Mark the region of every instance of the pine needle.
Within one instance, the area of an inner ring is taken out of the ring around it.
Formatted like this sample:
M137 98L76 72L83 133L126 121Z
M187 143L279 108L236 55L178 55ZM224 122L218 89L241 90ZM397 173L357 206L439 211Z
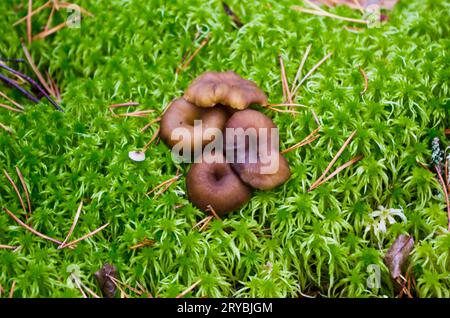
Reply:
M21 205L25 214L27 214L27 210L25 206L24 202L21 196L17 186L10 176L6 170L3 170L3 172L6 177L12 186L16 194L19 199Z
M301 147L310 143L317 139L319 136L320 135L316 135L321 128L320 126L317 128L310 134L301 141L290 147L280 152L282 154L284 154Z
M360 66L359 71L363 77L364 79L364 88L360 93L360 95L365 95L363 94L367 91L368 87L368 79L367 75L364 70L363 70Z
M50 35L59 31L65 27L67 26L67 22L63 22L50 29L42 31L42 32L36 35L31 39L33 40L41 40L49 36Z
M13 250L17 249L17 246L12 246L0 244L0 249L8 249Z
M1 123L0 124L0 128L4 130L8 133L11 134L13 134L13 130L9 127Z
M190 56L184 64L177 68L176 73L179 74L179 73L187 68L195 57L196 57L202 48L208 43L209 39L209 34L208 34L205 39L201 42L199 46Z
M149 127L155 123L160 121L161 119L161 117L157 117L157 118L151 121L142 128L141 129L140 131L141 133L148 129Z
M117 117L146 117L150 114L154 112L156 110L142 110L138 111L121 114L115 114L112 116Z
M350 18L333 14L318 7L314 9L308 9L303 7L297 6L293 5L295 6L291 6L291 9L299 12L311 14L313 15L324 16L332 18L349 22L364 24L368 25L368 21L359 19ZM307 3L311 5L311 3L307 1L304 1Z
M143 238L145 239L141 242L134 245L129 248L130 250L134 250L140 248L149 246L153 246L155 242L152 240L145 238Z
M2 92L0 90L0 96L4 98L10 102L19 109L24 110L24 107L20 104L15 101Z
M16 282L14 279L10 290L9 297L11 299L12 299L14 294L16 283Z
M29 13L24 17L20 19L13 24L14 27L23 22L27 20L28 17L31 17L36 14L40 12L44 9L52 5L51 1L52 0L48 1L43 5L32 11L31 14Z
M59 247L62 248L60 249L72 246L80 242L93 236L105 228L110 224L108 223L105 224L97 229L87 234L80 238L65 244Z
M66 243L71 236L80 216L83 205L83 201L81 201L78 208L75 216L71 227L66 237L59 247L57 248L60 249L66 244Z
M281 53L279 56L280 69L280 73L282 86L283 96L283 100L288 102L288 103L292 104L291 94L289 88L287 80L285 68L282 56L281 57Z
M26 20L27 22L27 33L28 45L31 45L32 41L32 25L31 20L32 14L31 16L32 10L32 0L29 0L28 3L28 12Z
M211 205L208 205L207 207L207 211L210 212L211 212L211 213L216 219L221 221L222 220Z
M0 103L0 108L3 108L8 110L11 111L18 113L23 113L23 110L12 107L4 104Z
M201 280L199 280L196 282L184 291L175 297L178 298L182 298L190 292L197 286L200 284Z
M310 44L309 44L303 56L300 64L296 74L293 82L292 83L291 92L293 92L295 88L295 86L301 74L305 64L307 58L311 49L312 45Z
M322 175L315 181L308 191L310 191L317 187L318 184L324 179L326 175L333 165L337 160L350 142L356 133L354 130L344 143L335 156L326 168Z
M160 131L160 128L158 128L154 133L149 142L144 146L142 151L145 152L148 148L158 136Z
M27 202L28 210L28 216L31 216L31 203L28 189L22 174L19 168L16 165L16 172L19 177L20 180L25 193Z

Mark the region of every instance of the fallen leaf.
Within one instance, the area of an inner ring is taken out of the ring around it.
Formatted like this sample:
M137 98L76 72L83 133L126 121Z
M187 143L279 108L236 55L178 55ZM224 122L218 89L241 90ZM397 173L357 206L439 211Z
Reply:
M109 298L114 298L116 293L116 286L110 277L112 277L116 278L117 271L116 267L107 263L101 268L101 269L94 274L99 284L101 290L104 297Z
M331 7L338 5L345 5L350 7L353 9L359 9L363 8L364 9L375 5L382 9L392 10L395 5L399 0L310 0L310 2L317 4L324 4Z
M401 234L398 237L389 249L385 255L384 260L389 269L392 278L395 282L402 274L402 269L408 258L410 253L414 246L414 239L410 236Z

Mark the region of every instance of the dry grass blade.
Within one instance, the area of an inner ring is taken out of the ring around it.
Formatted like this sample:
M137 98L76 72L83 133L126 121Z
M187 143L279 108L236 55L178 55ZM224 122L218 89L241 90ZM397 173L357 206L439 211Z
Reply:
M188 67L192 61L198 54L203 47L209 42L209 34L208 34L205 39L201 42L199 46L190 56L184 64L177 68L176 72L177 74L179 73Z
M439 168L436 166L435 165L435 169L438 175L438 178L443 191L447 207L448 219L448 230L450 233L450 207L449 194L447 190L447 187L445 183Z
M27 16L24 17L20 19L13 24L13 26L16 26L21 23L27 20L28 17L31 17L36 14L40 12L46 8L52 6L51 1L52 0L48 1L43 5L32 11L30 15L30 12L28 12Z
M141 133L148 129L149 127L155 123L160 121L161 119L161 117L157 117L157 118L151 121L142 128L141 129L140 131Z
M352 159L336 169L336 170L311 189L312 190L318 187L332 178L340 172L349 166L355 163L363 158L362 154Z
M196 282L184 291L175 297L178 298L182 298L190 292L197 286L200 284L201 280L199 280Z
M285 68L282 56L280 54L279 56L280 70L280 74L281 78L283 95L283 100L288 102L288 103L292 104L291 94L287 80Z
M27 33L28 45L31 45L32 41L32 25L31 21L32 13L32 0L29 0L28 3L28 12L26 20L27 22Z
M7 208L3 207L3 210L20 225L32 233L44 239L55 243L59 245L62 243L62 242L58 240L41 233L34 229L29 226L23 222L18 218L10 211Z
M23 188L25 192L27 202L28 210L29 215L27 216L31 216L31 203L28 189L22 174L19 168L16 165L16 172L19 177L20 180Z
M360 95L362 95L367 91L368 87L368 79L367 75L364 70L363 70L360 66L359 71L363 77L364 79L364 88L360 93Z
M57 248L60 249L64 246L71 236L78 221L83 205L83 201L81 201L78 208L75 216L71 227L66 237L59 247Z
M310 191L316 187L325 177L328 172L340 156L350 142L356 133L354 130L344 143L335 156L329 164L323 173L313 184L308 191Z
M320 126L317 128L310 134L301 141L290 147L280 152L282 154L284 154L301 147L310 143L317 139L319 136L320 135L316 135L321 128Z
M41 40L52 34L57 32L67 26L67 22L63 22L50 29L44 31L36 35L31 39L33 40Z
M14 294L16 283L16 281L14 280L11 287L9 295L9 298L12 299Z
M60 246L60 248L64 248L72 246L80 242L93 236L105 228L110 224L108 223L105 224L97 229L87 234L80 238Z
M0 103L0 107L8 110L11 111L19 113L23 113L23 110L15 108L12 107L4 104Z
M292 93L292 98L294 99L299 89L304 82L321 66L333 53L331 52L326 55L315 65L313 67L302 79L297 85L293 92Z
M24 107L12 99L2 92L0 90L0 96L6 99L7 100L19 109L24 110Z
M143 151L144 153L148 148L158 136L160 131L160 128L158 128L153 135L148 143L144 146Z
M1 123L0 124L0 128L4 130L8 133L11 134L13 134L13 130L9 127Z
M5 169L4 171L3 169L4 174L8 180L11 184L19 199L21 205L26 215L27 210L25 206L24 202L21 196L17 186L10 176Z

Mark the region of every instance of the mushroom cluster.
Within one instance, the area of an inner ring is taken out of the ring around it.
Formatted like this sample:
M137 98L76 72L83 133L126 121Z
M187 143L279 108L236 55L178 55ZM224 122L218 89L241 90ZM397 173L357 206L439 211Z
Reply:
M201 123L203 128L214 128L223 132L228 129L240 129L244 131L249 128L255 131L276 129L276 126L271 119L260 112L247 107L254 104L264 106L268 104L267 95L253 82L242 78L232 71L225 72L205 72L194 80L185 92L184 96L173 101L163 115L160 124L160 137L170 148L179 143L183 145L182 149L191 149L189 156L194 157L193 149L195 145L207 146L215 139L204 134L198 135L194 133L197 123ZM249 142L238 143L236 138L226 141L227 134L223 135L223 144L227 145L223 154L218 153L213 156L209 153L203 152L200 159L195 160L186 176L186 180L188 197L192 204L204 211L212 207L218 215L223 215L241 207L251 198L252 188L263 190L270 190L284 183L290 176L289 166L285 158L280 154L277 140L276 146L272 146L272 135L256 133L257 145L261 142L271 146L263 154L259 147L251 147ZM262 159L267 157L277 160L276 169L268 173L263 170L272 162ZM182 136L172 133L178 128L183 128L190 133ZM257 160L250 160L251 156ZM240 160L235 159L240 156Z

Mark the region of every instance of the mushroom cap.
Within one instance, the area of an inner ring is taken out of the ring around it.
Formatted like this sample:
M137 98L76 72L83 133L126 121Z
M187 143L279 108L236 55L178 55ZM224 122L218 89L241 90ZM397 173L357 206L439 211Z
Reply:
M223 215L237 209L244 205L251 197L251 188L244 184L223 158L223 163L217 162L209 163L208 155L203 155L201 162L193 163L186 177L187 191L190 202L205 212L209 204L219 215Z
M271 129L278 129L270 118L255 110L247 109L233 114L228 121L225 127L226 132L225 137L226 152L227 159L232 158L231 165L233 169L245 183L257 189L264 190L268 190L276 187L284 183L291 175L290 169L287 161L279 152L278 144L272 145ZM246 138L244 143L237 141L242 138L233 136L233 140L226 140L230 138L228 129L232 129L237 136L245 137L246 130L250 128L256 133L256 142L252 145L250 138ZM261 147L261 143L265 141L266 147ZM263 135L261 128L265 130L267 134ZM236 129L242 128L241 132ZM265 140L260 139L265 137Z
M206 72L199 76L193 81L184 94L184 98L195 105L202 107L212 107L218 104L226 105L241 110L246 108L252 104L259 104L264 106L268 103L266 95L254 82L244 79L231 70L226 72Z
M208 109L198 107L187 101L183 98L180 98L173 101L161 118L160 127L160 138L170 147L172 147L183 139L183 144L189 144L192 151L195 143L204 146L213 140L203 138L201 135L196 136L194 133L194 120L201 120L203 131L208 128L216 128L222 131L229 116L223 107L216 107ZM177 128L184 128L189 132L190 136L186 141L182 137L178 138L173 137L172 132ZM195 140L196 137L199 140Z

